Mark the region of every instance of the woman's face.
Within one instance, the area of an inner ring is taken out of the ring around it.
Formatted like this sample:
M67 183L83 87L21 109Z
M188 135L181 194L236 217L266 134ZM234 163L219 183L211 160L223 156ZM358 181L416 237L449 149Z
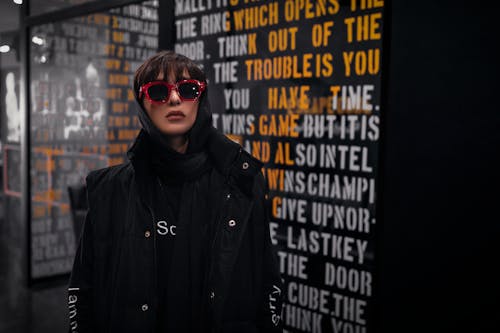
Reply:
M145 110L156 127L163 133L169 136L181 136L187 133L192 127L196 119L199 104L199 100L191 101L182 101L179 96L177 91L172 90L168 99L167 102L160 104L153 104L146 98L143 99L143 103ZM168 78L168 83L175 84L175 75L171 74ZM187 71L185 71L182 79L191 79ZM164 76L161 72L155 80L164 80Z

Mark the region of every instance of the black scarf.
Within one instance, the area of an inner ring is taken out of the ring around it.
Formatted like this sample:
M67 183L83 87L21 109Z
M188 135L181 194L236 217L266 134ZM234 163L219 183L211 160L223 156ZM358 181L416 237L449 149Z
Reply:
M204 151L207 143L210 139L210 137L216 130L212 125L212 117L207 96L208 91L206 89L199 101L199 106L195 122L192 128L188 131L187 136L189 141L186 156ZM146 132L153 142L160 147L173 156L179 157L183 155L173 150L169 147L167 136L162 133L153 123L139 102L136 103L138 117L144 132Z
M168 283L168 296L163 309L165 313L158 314L164 319L162 329L166 332L199 332L210 331L207 327L208 317L206 312L208 299L207 291L203 289L206 284L209 244L212 221L206 217L212 215L210 210L213 205L209 199L213 197L211 193L210 174L211 164L206 151L206 144L215 130L212 126L212 120L205 91L201 99L195 123L188 133L188 147L185 154L178 153L169 147L167 138L154 125L145 111L140 107L138 111L139 119L143 127L142 131L147 139L151 169L161 180L167 191L167 199L170 186L170 201L174 197L178 198L177 202L170 203L176 215L178 225L170 262L168 281L159 281L159 284ZM166 204L159 198L166 198L155 194L153 201L153 205L155 212L161 210L161 206ZM180 196L175 195L180 192Z

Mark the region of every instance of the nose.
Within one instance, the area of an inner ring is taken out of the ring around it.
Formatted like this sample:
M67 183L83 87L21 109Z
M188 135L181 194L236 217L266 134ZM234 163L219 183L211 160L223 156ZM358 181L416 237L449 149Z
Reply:
M169 99L168 102L169 105L177 105L181 103L182 101L177 90L178 89L172 89L170 93Z

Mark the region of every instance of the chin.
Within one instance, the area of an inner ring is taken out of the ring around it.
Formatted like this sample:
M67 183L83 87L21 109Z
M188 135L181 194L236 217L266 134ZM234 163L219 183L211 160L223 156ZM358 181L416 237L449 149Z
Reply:
M168 127L170 128L160 128L160 131L164 134L168 136L181 136L186 135L189 130L189 128L172 128Z

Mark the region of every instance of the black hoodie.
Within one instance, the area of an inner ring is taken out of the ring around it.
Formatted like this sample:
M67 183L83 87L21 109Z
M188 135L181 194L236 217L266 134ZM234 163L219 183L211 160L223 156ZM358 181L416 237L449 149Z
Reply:
M202 287L206 280L208 259L206 255L208 251L210 234L213 229L213 221L205 218L217 203L210 201L211 195L210 176L209 172L213 167L208 157L207 148L208 139L216 131L212 126L212 119L205 91L201 97L194 124L187 134L188 144L186 153L175 152L168 144L168 138L154 124L142 106L137 111L149 148L147 152L150 171L156 175L159 183L153 202L153 210L156 218L159 304L158 306L156 332L195 332L208 325L207 314L202 311L204 307L202 295Z

